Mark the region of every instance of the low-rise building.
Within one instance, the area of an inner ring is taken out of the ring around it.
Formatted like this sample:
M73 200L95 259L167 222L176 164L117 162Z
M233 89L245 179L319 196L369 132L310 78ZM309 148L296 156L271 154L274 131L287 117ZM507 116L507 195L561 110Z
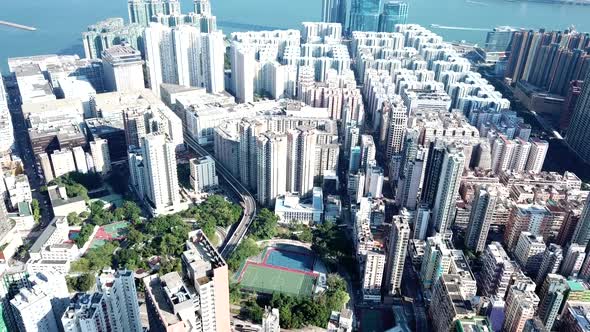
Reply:
M310 203L302 203L299 196L294 194L287 194L276 199L275 206L275 213L279 218L279 222L288 224L294 221L305 224L320 223L322 222L323 208L323 196L321 188L313 188L313 196Z
M59 217L65 217L72 212L77 214L77 215L85 211L86 211L86 204L83 198L79 196L75 197L68 197L65 187L51 186L48 190L50 201L54 216Z

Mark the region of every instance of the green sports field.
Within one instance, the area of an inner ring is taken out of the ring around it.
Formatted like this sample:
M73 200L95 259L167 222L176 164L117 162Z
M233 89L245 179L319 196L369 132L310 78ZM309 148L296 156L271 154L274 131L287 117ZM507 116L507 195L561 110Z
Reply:
M249 264L245 265L240 284L243 288L263 293L269 293L279 292L296 296L311 296L316 278L312 275L287 271L271 267Z

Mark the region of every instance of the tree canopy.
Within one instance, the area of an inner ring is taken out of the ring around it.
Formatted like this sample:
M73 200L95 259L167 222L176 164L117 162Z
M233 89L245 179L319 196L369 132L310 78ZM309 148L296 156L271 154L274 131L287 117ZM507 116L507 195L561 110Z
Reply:
M273 212L268 209L264 208L259 212L254 220L251 225L250 229L250 233L256 238L262 240L269 239L273 238L276 234L277 230L278 217Z

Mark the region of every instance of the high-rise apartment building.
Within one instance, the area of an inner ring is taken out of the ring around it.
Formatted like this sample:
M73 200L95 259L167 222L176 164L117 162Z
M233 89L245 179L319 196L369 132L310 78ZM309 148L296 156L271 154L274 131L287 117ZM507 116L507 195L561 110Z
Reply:
M451 263L452 258L451 251L447 246L441 236L434 237L430 237L426 240L424 254L422 261L420 272L420 277L423 287L429 289L436 281L439 277L445 273L448 273Z
M542 285L546 277L550 274L554 274L558 272L563 259L563 254L562 249L558 244L550 243L547 247L544 253L539 270L536 277L535 281L537 285Z
M432 212L432 217L433 223L437 232L442 233L446 232L450 227L451 219L454 209L460 183L462 173L464 169L465 159L463 152L452 146L448 146L445 152L441 169L440 178L438 185L436 197Z
M105 87L107 91L127 92L141 90L145 88L143 68L144 62L141 57L141 53L137 50L128 45L116 45L107 49L102 53Z
M407 123L408 119L404 105L402 103L395 105L385 105L383 113L385 118L382 121L382 131L385 131L386 145L385 152L386 150L386 160L390 160L393 155L401 152L403 147L405 133L407 129Z
M394 217L390 232L389 243L387 273L387 277L388 293L392 295L399 294L401 285L403 272L410 232L410 228L406 219L403 216L399 215Z
M572 242L585 246L590 242L590 196L586 201L578 222L574 231L572 239Z
M128 6L129 22L137 24L146 27L153 21L156 16L161 15L168 15L177 16L181 14L180 2L177 0L128 0Z
M154 22L145 31L146 64L150 88L159 96L160 90L160 84L165 83L206 88L208 92L215 93L224 91L224 56L225 50L222 31L203 33L196 27L187 25L171 28Z
M92 331L105 331L111 328L111 321L107 309L106 296L98 292L93 294L83 293L78 293L70 300L70 304L64 314L60 319L65 332Z
M498 195L497 191L492 187L484 187L482 186L477 188L474 200L472 204L468 227L465 237L465 246L474 252L479 253L484 251L489 230L492 221Z
M210 156L206 156L199 158L194 158L189 161L190 173L190 178L193 189L197 192L201 192L208 189L216 187L219 185L218 177L216 174L215 160Z
M87 31L82 33L83 44L85 53L85 58L90 59L100 59L104 51L111 47L125 43L129 43L130 46L137 50L144 51L144 27L139 24L125 24L123 18L109 18L87 27Z
M432 294L432 304L429 309L432 317L433 326L433 331L440 332L444 332L453 330L457 320L465 318L470 318L476 316L469 299L462 291L462 280L459 275L451 274L444 274L437 279L433 287Z
M53 167L53 173L56 178L69 173L76 171L76 166L72 150L68 149L63 149L55 151L51 154L51 163Z
M106 270L97 277L97 288L99 292L103 294L110 323L111 328L116 331L129 331L138 332L142 331L141 320L139 309L139 305L135 283L135 276L133 271L125 270L120 270L116 271L110 270Z
M538 273L546 247L541 236L536 236L528 232L521 232L515 251L515 256L523 271L534 276Z
M4 83L2 78L0 78L0 156L5 155L10 152L13 147L15 143L12 120L8 105L7 95L5 90Z
M89 170L88 167L86 159L86 154L82 147L81 146L77 146L72 149L72 151L76 167L76 171L80 173L88 173Z
M508 220L504 234L504 242L508 251L510 252L514 252L520 235L523 232L529 232L535 235L542 234L542 228L549 224L551 216L551 214L545 206L532 204L530 205L516 205L512 207Z
M510 286L506 295L505 314L503 325L503 330L509 332L519 332L523 330L525 324L528 320L533 318L539 302L539 297L534 293L535 285L529 278L524 277L523 280L516 281L516 283Z
M491 242L486 248L482 256L482 270L480 283L484 294L488 296L498 295L501 298L503 298L509 285L511 276L518 270L516 263L511 260L500 243L498 242Z
M540 302L537 310L537 314L548 331L552 330L556 319L563 304L567 298L567 293L569 289L566 278L557 274L549 274L543 283L539 293Z
M189 238L187 242L187 251L183 252L182 257L182 266L183 272L199 295L201 307L200 311L203 327L203 331L230 331L229 289L228 266L223 258L207 238L202 231L198 230L189 233Z
M181 199L179 191L175 150L175 145L162 134L147 134L142 140L142 148L138 151L129 152L129 162L131 177L131 183L139 197L145 201L152 211L153 214L163 214L174 213L181 205Z
M28 283L22 287L10 302L10 308L13 315L16 331L58 331L60 326L58 323L59 319L66 309L69 301L69 294L65 278L64 276L58 273L37 273L28 278Z
M129 109L123 111L123 122L125 130L126 143L130 147L134 147L139 148L141 143L142 138L146 136L147 133L149 133L149 127L146 128L146 123L145 114L143 111L135 109Z
M530 147L530 151L526 165L525 170L535 173L541 173L542 169L549 147L548 141L541 140L537 138L530 139L531 146Z
M314 180L317 136L315 130L310 127L301 127L287 132L287 182L287 186L286 190L293 193L298 193L302 196L309 196L312 192Z
M271 132L266 132L256 138L256 153L257 159L256 166L257 173L256 185L259 204L273 206L277 196L284 195L287 189L287 181L288 171L285 164L288 151L288 137L284 134L278 134Z
M105 174L111 171L112 167L110 158L108 144L107 140L98 138L89 143L94 167L94 171L98 173Z
M560 270L560 274L566 277L573 276L577 276L581 270L586 254L586 246L573 243L569 245L567 250Z

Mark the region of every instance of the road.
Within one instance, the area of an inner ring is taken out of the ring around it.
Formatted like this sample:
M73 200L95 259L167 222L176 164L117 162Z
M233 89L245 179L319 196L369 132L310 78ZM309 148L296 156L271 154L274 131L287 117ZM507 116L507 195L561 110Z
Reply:
M423 297L421 293L421 288L419 282L419 278L413 268L410 257L406 257L406 261L404 265L404 269L402 281L402 295L413 299L413 303L404 302L404 309L407 313L413 311L415 323L415 330L419 332L424 332L429 331L428 317Z
M29 180L33 198L39 201L42 216L40 226L43 228L48 225L51 219L51 208L49 205L47 196L39 192L40 187L44 184L39 176L40 172L36 170L36 162L28 136L27 126L22 112L19 91L15 84L5 81L5 85L8 96L8 104L14 130L14 134L18 153L24 165L24 171Z
M256 201L253 196L227 169L188 134L185 127L184 139L185 143L198 154L202 156L210 156L215 160L217 173L226 181L243 203L243 214L241 219L238 224L229 231L228 236L220 248L221 255L225 258L229 257L231 254L244 238L250 226L256 215L257 211Z

